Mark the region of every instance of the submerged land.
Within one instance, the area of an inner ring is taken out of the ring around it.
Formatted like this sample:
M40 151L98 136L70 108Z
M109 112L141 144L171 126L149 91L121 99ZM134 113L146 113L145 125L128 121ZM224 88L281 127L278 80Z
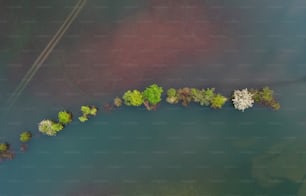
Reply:
M221 109L230 98L228 98L219 93L215 93L215 88L210 88L202 89L183 87L185 88L169 88L166 93L166 102L170 104L176 104L181 103L182 106L187 107L191 102L214 109ZM111 111L124 105L128 107L144 107L149 111L153 110L156 111L160 102L163 100L164 88L156 84L152 84L141 91L136 89L132 90L128 90L120 97L118 96L114 98L112 103L104 104L103 109L105 111ZM243 112L246 109L253 107L253 103L260 104L264 106L272 108L274 110L280 110L280 105L275 99L273 90L268 87L265 87L261 89L251 89L249 92L248 89L238 90L233 91L232 97L232 101L234 108ZM39 132L45 135L51 136L55 136L73 121L73 114L66 110L58 111L58 120L46 119L42 120L38 125ZM90 105L83 105L80 110L82 114L77 119L82 123L86 122L91 117L97 115L98 109L96 106ZM10 143L4 142L0 144L0 160L5 159L13 160L14 154L10 147ZM31 140L33 132L29 131L23 131L20 135L19 139L21 143L20 147L20 151L26 151L27 147L27 143Z

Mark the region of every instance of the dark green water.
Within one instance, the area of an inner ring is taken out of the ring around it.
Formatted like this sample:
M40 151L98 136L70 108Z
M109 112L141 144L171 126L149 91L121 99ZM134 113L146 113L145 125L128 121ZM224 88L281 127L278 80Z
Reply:
M305 95L306 89L306 60L305 56L306 26L306 3L300 0L288 1L199 1L113 1L89 1L76 20L29 84L9 113L5 109L5 102L18 83L56 31L76 1L49 1L12 1L1 4L0 36L1 94L2 124L0 132L0 141L8 141L16 153L16 159L0 163L0 195L154 195L173 195L177 196L208 195L213 196L292 195L305 196L306 192L304 178L306 174L306 118ZM217 111L192 105L187 108L162 103L157 112L149 112L141 108L136 109L124 107L111 113L100 111L99 115L84 124L75 121L56 137L49 137L38 134L37 123L46 118L54 118L60 109L68 109L78 116L80 104L94 104L100 107L128 88L141 88L155 81L167 88L174 86L216 87L218 91L228 96L234 88L272 86L282 107L277 113L259 106L243 112L235 111L229 102L222 110ZM19 152L18 135L24 130L30 130L35 134L26 153ZM121 38L128 34L152 40L135 39L133 46ZM171 37L176 35L181 39L165 44L157 37L161 35ZM186 30L187 36L194 35L201 37L197 42L181 41ZM145 21L154 21L145 26ZM151 52L142 52L144 48Z

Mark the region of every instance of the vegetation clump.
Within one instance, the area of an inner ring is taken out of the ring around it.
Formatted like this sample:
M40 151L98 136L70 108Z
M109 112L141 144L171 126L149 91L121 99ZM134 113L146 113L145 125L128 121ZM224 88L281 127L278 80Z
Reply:
M180 88L176 90L176 89L172 88L168 89L167 93L167 97L166 101L171 104L173 104L177 103L181 101L183 106L188 106L191 101L198 103L202 106L210 106L213 108L218 109L216 108L221 108L227 100L228 99L220 94L216 94L215 92L215 88L200 89L194 88L190 88L186 87L184 88Z
M51 124L52 129L56 132L62 131L64 128L64 127L61 123L53 122L52 126Z
M95 116L97 113L97 108L94 106L89 106L85 105L87 106L81 106L81 110L82 114L87 116L90 115Z
M1 153L5 152L9 150L9 144L7 143L0 143L0 153Z
M221 109L223 105L224 105L227 100L228 99L224 96L220 94L216 94L211 100L211 108L217 109Z
M122 98L123 98L124 102L125 105L129 106L133 106L137 107L142 105L144 101L143 94L138 90L132 90L134 91L129 90L125 92Z
M63 130L64 126L60 123L55 122L51 120L46 119L48 120L43 120L39 123L38 128L40 132L49 136L56 136L56 135L59 131Z
M207 106L211 105L212 101L216 94L215 93L215 88L208 88L202 93L204 94L203 99L203 101L202 99L204 105Z
M3 159L7 159L12 160L14 157L14 153L9 150L10 146L8 143L0 143L0 162Z
M115 97L113 101L114 106L119 107L123 106L122 105L122 99L118 97Z
M255 102L255 103L259 103L264 105L270 107L275 110L279 110L280 109L280 105L276 100L273 95L274 93L274 91L269 88L267 86L263 88L258 90L259 89L252 89L249 91L253 94L253 98Z
M215 92L214 94L215 89L213 88L201 89L192 88L191 91L193 101L200 104L202 106L209 106L211 103L212 98L215 96Z
M167 96L166 101L171 104L175 104L178 103L179 99L178 98L176 89L172 88L171 88L167 90Z
M60 111L58 114L58 122L64 125L66 125L72 122L73 117L71 112L66 111L64 110L65 111Z
M240 90L235 90L233 93L233 99L232 97L233 104L235 108L235 109L239 110L243 112L244 110L253 106L254 101L252 93L248 91L247 87L246 89Z
M177 92L178 100L182 102L182 105L186 107L186 106L190 105L189 104L192 100L192 98L191 89L187 87L183 87L185 88L181 88L177 89Z
M92 106L84 105L86 106L81 106L81 108L82 116L81 116L78 118L80 122L84 122L88 120L89 116L94 116L96 115L98 110L97 107L93 106Z
M143 102L147 110L155 109L157 104L162 100L161 97L161 96L163 92L163 88L159 86L156 84L152 84L144 90L142 94L143 94Z
M20 141L24 143L30 141L32 137L32 133L29 131L25 131L21 133L20 136Z
M226 102L229 99L219 93L215 93L215 88L200 89L184 87L179 89L169 88L167 91L166 101L171 104L176 104L181 102L183 106L187 106L192 101L201 105L202 106L208 106L215 109L220 109ZM148 86L142 93L138 90L127 90L122 97L115 97L113 103L105 104L103 110L111 110L113 106L120 107L123 103L128 106L132 106L137 107L143 104L146 108L148 110L156 109L156 107L162 100L162 94L164 91L162 87L155 84ZM232 97L233 104L236 109L243 111L248 108L252 107L254 102L263 104L277 110L280 108L280 104L274 99L273 92L269 87L265 87L259 90L257 89L251 89L235 90ZM48 119L42 120L38 125L39 132L49 136L55 136L68 124L72 122L73 118L72 113L65 110L58 112L58 122ZM97 114L98 108L94 106L84 105L81 108L82 115L78 118L80 122L86 122L91 116L95 116ZM14 153L9 150L9 145L6 143L0 143L0 161L2 158L9 159L13 159ZM28 131L24 131L19 136L19 138L22 143L21 149L22 151L26 150L27 146L26 142L30 141L32 137L32 133Z
M78 118L80 122L86 122L88 119L88 117L84 115L83 115Z

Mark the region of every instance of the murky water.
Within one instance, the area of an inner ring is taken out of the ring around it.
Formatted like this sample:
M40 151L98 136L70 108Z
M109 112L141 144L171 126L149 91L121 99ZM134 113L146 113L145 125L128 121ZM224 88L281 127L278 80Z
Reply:
M186 1L155 0L139 1L133 0L123 1L88 1L84 8L30 82L9 112L5 108L6 101L35 60L63 22L77 1L34 1L29 2L15 0L0 4L0 32L1 108L2 118L0 134L0 141L8 141L16 153L16 159L0 163L0 195L189 195L297 195L302 196L306 194L304 181L306 160L304 141L306 137L305 131L306 65L305 50L306 28L304 24L306 16L306 3L300 0L288 1L201 1L194 0ZM142 88L156 81L165 88L186 86L205 87L216 87L218 91L229 96L234 88L272 86L283 108L277 112L259 107L241 113L234 110L229 102L220 112L190 104L188 108L162 103L157 112L148 112L141 108L136 109L124 107L111 113L103 112L84 124L75 121L56 137L41 136L37 130L37 123L44 118L54 118L60 109L70 109L77 117L81 104L94 104L100 107L127 89ZM25 130L30 130L35 133L26 153L19 152L18 135Z

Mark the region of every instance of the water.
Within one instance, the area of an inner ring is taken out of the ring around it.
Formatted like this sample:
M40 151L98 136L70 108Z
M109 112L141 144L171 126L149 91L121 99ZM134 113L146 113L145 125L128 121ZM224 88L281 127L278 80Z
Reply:
M16 1L1 3L1 48L0 52L1 74L1 108L2 118L0 140L9 142L16 153L15 160L2 162L0 166L0 195L189 195L298 195L305 196L305 117L306 109L304 105L306 85L305 44L306 29L304 24L306 4L302 0L286 1L174 1L149 0L145 1L90 1L33 78L9 113L5 109L5 102L66 17L76 1L35 1L31 3ZM243 113L234 110L229 102L220 112L192 104L186 108L163 103L156 112L124 107L111 113L100 111L96 117L83 124L75 121L56 137L49 137L38 134L37 123L46 118L55 118L58 111L64 109L72 111L76 117L80 115L79 108L81 104L95 104L100 108L115 96L120 95L127 89L142 88L155 81L166 88L187 86L204 87L216 87L218 91L228 96L234 88L272 86L282 107L276 112L258 106ZM19 152L18 135L25 130L30 130L35 134L26 153Z

